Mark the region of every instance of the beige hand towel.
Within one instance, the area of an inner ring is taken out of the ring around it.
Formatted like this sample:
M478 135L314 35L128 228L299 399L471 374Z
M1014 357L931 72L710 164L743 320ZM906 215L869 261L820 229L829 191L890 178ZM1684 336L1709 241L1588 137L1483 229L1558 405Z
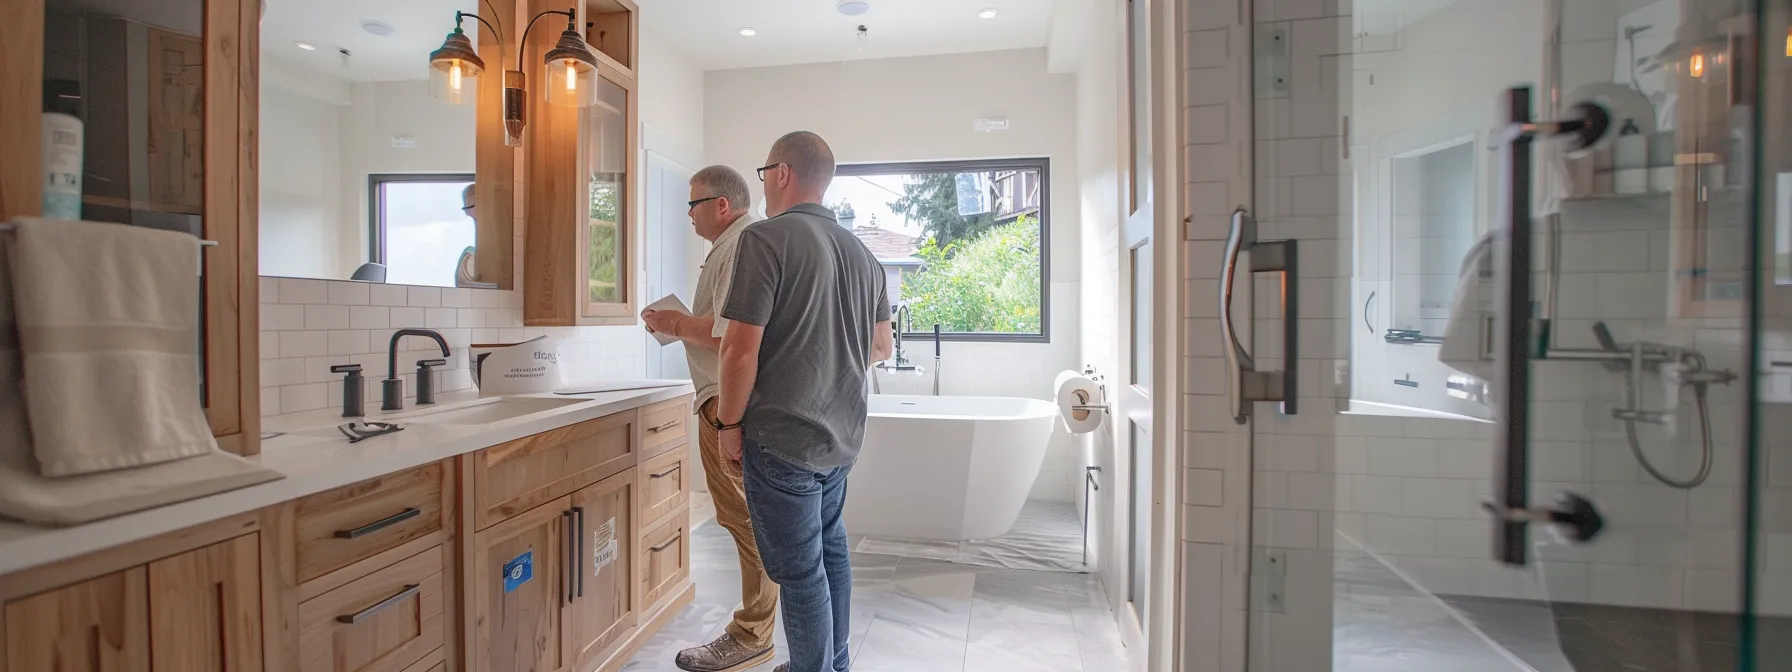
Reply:
M154 464L210 453L216 446L200 403L198 347L198 245L191 235L116 224L21 218L5 247L12 285L14 319L22 356L24 404L39 475L55 478Z

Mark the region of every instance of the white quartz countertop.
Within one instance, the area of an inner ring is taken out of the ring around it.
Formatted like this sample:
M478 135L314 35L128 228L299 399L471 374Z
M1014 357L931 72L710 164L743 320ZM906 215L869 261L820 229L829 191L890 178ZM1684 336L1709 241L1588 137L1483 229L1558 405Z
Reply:
M287 433L262 442L262 454L249 458L285 476L279 480L67 528L43 528L0 519L0 575L67 559L256 510L356 482L416 467L583 421L590 420L693 393L689 383L666 387L605 392L566 396L547 394L518 396L583 401L538 412L479 425L460 425L398 421L405 430L351 444L334 429L347 421L335 409L263 418L263 431ZM473 392L442 394L439 407L451 407L478 399ZM379 420L375 411L366 419Z

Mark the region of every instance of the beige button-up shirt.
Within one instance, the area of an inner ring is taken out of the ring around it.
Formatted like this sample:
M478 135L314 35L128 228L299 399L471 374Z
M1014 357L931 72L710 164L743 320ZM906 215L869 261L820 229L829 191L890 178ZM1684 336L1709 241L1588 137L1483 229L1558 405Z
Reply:
M700 272L694 302L691 308L693 316L716 316L712 336L719 338L725 333L725 321L718 317L727 300L733 277L739 235L747 227L761 219L748 211L734 221L715 241ZM687 343L685 350L695 392L695 405L698 409L709 400L719 396L719 353Z

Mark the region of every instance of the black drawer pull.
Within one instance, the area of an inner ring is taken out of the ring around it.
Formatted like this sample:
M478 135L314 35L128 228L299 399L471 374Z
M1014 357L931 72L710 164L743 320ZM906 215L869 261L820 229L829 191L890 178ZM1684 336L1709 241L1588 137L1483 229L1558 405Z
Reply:
M660 473L654 473L649 475L649 479L657 479L665 477L677 472L682 468L682 464L675 464L674 466Z
M418 594L421 584L408 584L399 592L377 603L352 614L336 616L336 620L341 623L348 624L356 624L397 603Z
M678 543L681 539L681 535L674 537L659 545L651 547L650 551L657 553L662 551Z
M650 428L647 431L651 433L656 433L674 428L680 425L684 421L680 420L674 420L656 427Z
M350 530L339 530L334 533L335 538L348 539L354 539L383 529L412 518L423 514L420 508L410 507L399 513L384 519Z

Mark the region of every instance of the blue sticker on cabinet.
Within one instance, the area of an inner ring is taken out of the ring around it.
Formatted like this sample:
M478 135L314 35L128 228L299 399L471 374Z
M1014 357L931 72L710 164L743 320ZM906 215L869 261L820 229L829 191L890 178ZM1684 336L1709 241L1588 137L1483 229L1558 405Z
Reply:
M524 553L503 565L504 592L508 593L532 579L532 550Z

